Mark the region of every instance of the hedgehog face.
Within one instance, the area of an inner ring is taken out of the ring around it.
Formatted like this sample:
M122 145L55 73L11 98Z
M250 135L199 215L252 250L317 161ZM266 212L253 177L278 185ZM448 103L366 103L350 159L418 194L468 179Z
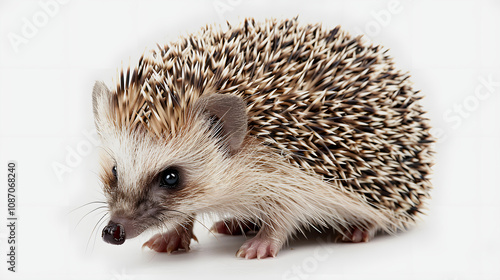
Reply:
M103 231L104 240L113 244L119 244L142 233L146 229L160 229L189 221L198 213L211 206L210 202L203 198L208 189L213 189L222 184L221 169L230 170L230 156L237 152L243 141L246 131L246 115L244 103L239 97L228 95L211 95L201 98L190 107L189 117L185 125L174 131L166 132L160 137L150 132L145 125L141 127L118 126L111 113L109 93L98 93L94 91L94 112L97 126L105 152L103 153L101 178L110 213L110 221Z
M205 189L203 177L205 163L201 155L210 151L210 144L208 140L200 145L204 150L198 149L188 153L182 153L182 149L180 149L181 137L174 137L167 139L159 139L147 133L117 131L113 134L101 133L103 144L106 151L103 155L101 177L110 212L110 222L105 231L114 231L119 230L124 232L123 236L117 240L133 238L149 228L156 228L183 222L201 207L197 202ZM105 241L116 244L113 238Z

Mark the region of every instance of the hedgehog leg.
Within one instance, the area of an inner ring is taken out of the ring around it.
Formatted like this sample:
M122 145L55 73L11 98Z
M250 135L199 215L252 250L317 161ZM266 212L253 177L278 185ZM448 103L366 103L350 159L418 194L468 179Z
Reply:
M247 259L260 259L270 257L275 257L283 245L286 241L288 236L288 231L280 227L274 226L269 223L265 223L261 228L255 237L246 241L239 249L236 254L237 257L241 257Z
M157 252L163 252L170 253L182 250L189 251L190 249L189 244L190 246L191 239L198 241L192 230L193 228L193 222L191 221L185 224L176 226L174 229L164 233L160 233L153 236L148 241L144 243L142 247L147 247Z
M252 222L245 221L241 221L235 218L223 220L217 222L211 227L210 231L217 233L229 235L241 235L250 232L259 231L259 226Z
M373 227L366 229L361 228L354 226L352 228L346 229L340 237L342 242L347 242L356 243L367 242L375 236L376 231L377 231L375 227Z

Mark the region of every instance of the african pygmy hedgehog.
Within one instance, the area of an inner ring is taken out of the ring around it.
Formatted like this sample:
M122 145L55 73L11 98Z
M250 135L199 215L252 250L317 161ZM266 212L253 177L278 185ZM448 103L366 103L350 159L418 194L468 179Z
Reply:
M310 229L332 229L341 234L344 241L358 242L366 241L380 231L392 233L412 226L429 196L431 185L429 178L433 161L433 139L429 133L430 126L419 101L423 97L413 89L408 75L396 69L383 47L371 45L337 27L327 31L318 24L301 25L295 20L269 20L261 23L248 18L237 27L229 26L227 30L207 26L199 32L157 48L142 56L135 70L122 71L116 87L110 90L101 82L94 84L93 105L95 121L104 148L101 177L110 212L110 222L102 231L104 241L118 245L150 228L161 231L143 245L159 252L189 250L195 215L214 214L224 219L212 226L212 231L225 234L240 234L256 230L256 236L244 242L236 256L248 258L274 257L289 238Z

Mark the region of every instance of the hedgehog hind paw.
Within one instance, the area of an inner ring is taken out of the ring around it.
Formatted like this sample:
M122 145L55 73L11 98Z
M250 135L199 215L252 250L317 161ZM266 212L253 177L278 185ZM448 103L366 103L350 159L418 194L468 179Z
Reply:
M341 242L352 243L362 243L367 242L371 240L375 234L375 230L371 229L365 229L357 227L355 227L355 226L345 230L339 237L337 240L341 239L340 240Z
M241 222L235 219L230 219L226 220L222 220L215 223L213 225L210 229L211 232L216 233L230 235L242 235L250 232L254 232L259 230L259 227L257 225Z

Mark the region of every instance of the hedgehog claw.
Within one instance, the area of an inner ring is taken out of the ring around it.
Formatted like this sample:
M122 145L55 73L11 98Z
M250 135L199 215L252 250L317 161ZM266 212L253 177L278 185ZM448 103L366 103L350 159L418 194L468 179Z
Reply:
M270 257L274 258L277 254L281 247L281 243L276 241L275 239L260 237L257 236L245 242L237 252L235 256L247 259L256 259L254 258L260 259Z
M362 229L356 228L358 227L354 227L349 230L344 231L344 232L342 236L342 242L348 242L355 243L368 242L370 239L372 234L370 230Z
M159 252L165 252L169 254L178 251L182 250L187 251L191 250L189 246L191 238L197 240L195 235L185 233L177 232L176 229L168 232L154 235L151 239L144 243L142 247L147 247L154 251Z

